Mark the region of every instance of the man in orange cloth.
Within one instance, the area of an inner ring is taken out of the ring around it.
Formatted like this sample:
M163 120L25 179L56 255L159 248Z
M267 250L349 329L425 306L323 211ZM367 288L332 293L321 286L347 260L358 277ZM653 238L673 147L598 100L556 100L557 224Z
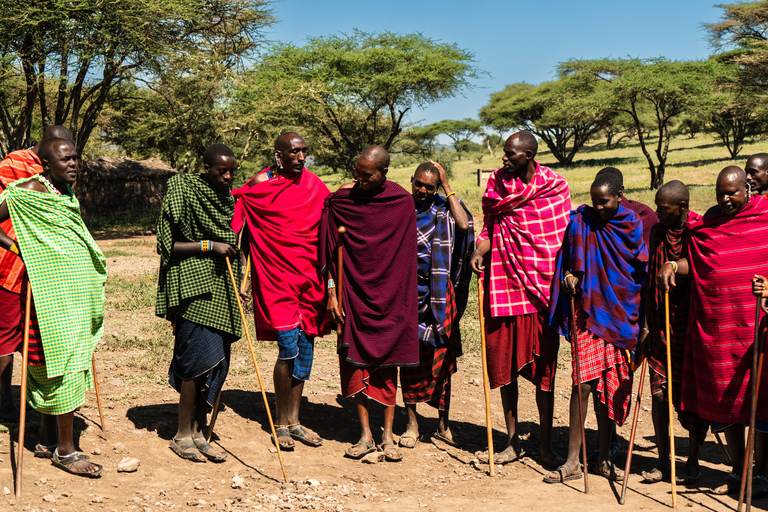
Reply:
M12 401L11 387L13 364L13 353L21 350L22 336L22 317L21 301L22 283L25 272L25 268L22 259L4 249L0 249L0 311L4 311L0 318L0 419L18 420L19 411ZM12 151L0 164L0 192L19 179L28 178L44 171L38 154L40 144L44 141L54 139L64 139L72 142L72 137L68 129L58 125L46 127L41 142L31 148ZM12 238L16 237L10 219L0 225L0 227Z
M252 275L255 322L259 340L277 340L279 352L274 369L276 404L276 435L281 449L293 450L296 439L310 446L321 446L324 440L300 424L299 409L305 382L309 379L313 361L315 336L322 335L325 316L324 281L317 271L318 251L318 230L325 197L329 194L328 188L317 176L306 169L307 144L298 133L286 132L277 137L274 145L276 165L263 170L242 187L232 192L237 200L232 228L238 233L246 226L241 247L247 247L252 257Z

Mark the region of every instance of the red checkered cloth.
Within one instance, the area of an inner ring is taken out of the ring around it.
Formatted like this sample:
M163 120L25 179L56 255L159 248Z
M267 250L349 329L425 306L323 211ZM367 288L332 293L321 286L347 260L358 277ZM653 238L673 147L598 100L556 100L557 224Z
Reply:
M457 370L456 352L452 346L441 347L437 348L421 343L420 348L420 364L416 368L405 367L400 369L400 379L404 404L415 404L421 402L426 402L442 411L448 411L450 406L451 377Z
M45 366L46 364L40 330L33 296L30 308L30 318L28 364L34 366ZM21 296L21 316L22 330L26 306L26 289L28 281L25 276L22 284L25 291ZM19 348L23 350L23 346Z
M628 417L632 391L632 381L633 375L629 368L625 351L595 335L586 329L586 314L580 307L577 314L577 344L579 357L581 382L597 381L592 385L601 402L607 406L609 417L621 427ZM575 357L572 357L573 377L573 385L577 386L577 381Z
M555 269L557 251L561 247L571 205L568 183L563 177L548 168L536 163L536 172L527 185L503 168L496 171L490 176L482 201L484 217L484 226L476 241L491 239L490 279L489 288L491 303L491 317L522 315L549 310L550 286Z

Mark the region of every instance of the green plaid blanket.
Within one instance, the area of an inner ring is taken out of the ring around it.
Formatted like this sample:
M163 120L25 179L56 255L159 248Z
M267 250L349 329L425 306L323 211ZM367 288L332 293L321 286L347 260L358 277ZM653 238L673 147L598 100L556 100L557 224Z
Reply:
M237 246L237 238L230 225L234 212L235 200L229 191L217 191L210 186L201 175L178 174L169 180L157 226L157 252L161 256L156 307L156 315L169 320L178 315L190 321L242 337L242 328L235 295L224 259L211 253L182 258L170 256L175 241L196 242L202 240L211 240Z
M19 184L35 179L45 184L39 176L19 180L7 188L0 196L0 201L6 201L22 255L31 283L45 357L47 376L51 378L90 369L93 350L102 336L105 304L104 286L107 275L105 258L82 221L78 201L70 190L67 195L40 192L19 188Z

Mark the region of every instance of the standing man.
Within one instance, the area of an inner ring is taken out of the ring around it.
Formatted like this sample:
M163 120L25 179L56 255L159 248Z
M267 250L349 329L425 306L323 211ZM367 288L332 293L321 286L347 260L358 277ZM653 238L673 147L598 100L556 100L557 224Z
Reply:
M462 352L459 322L466 307L471 276L468 261L474 247L474 237L471 214L451 189L446 172L439 163L433 161L419 165L411 179L413 199L416 207L417 243L418 252L417 269L419 309L419 367L401 369L400 376L403 398L408 414L408 427L398 442L401 447L413 448L419 437L416 403L427 402L438 409L438 430L433 436L455 447L456 442L448 425L451 375L457 371L457 358ZM439 186L443 188L445 196L436 193Z
M82 221L78 202L70 188L77 178L78 156L73 143L64 139L49 139L40 144L37 151L44 172L10 185L0 197L0 223L11 219L17 238L15 243L5 231L0 231L0 247L23 259L32 291L29 349L27 402L42 415L39 441L35 449L35 456L52 459L53 465L72 474L94 478L101 476L102 467L76 452L73 437L74 412L83 404L85 390L92 387L91 367L93 350L103 334L105 300L106 260Z
M691 275L691 299L682 378L681 410L696 413L710 422L713 433L724 429L733 466L724 484L714 490L715 494L736 494L739 490L745 452L745 424L751 416L750 388L755 322L755 299L749 284L756 274L765 275L768 271L768 250L764 234L768 219L768 197L749 194L746 173L737 166L728 166L721 171L716 182L717 205L709 209L702 219L689 223L690 238L687 258L664 264L658 274L658 286L663 292L676 287L680 277ZM755 463L753 489L759 493L768 490L768 392L768 379L761 379L756 419Z
M280 134L274 145L276 164L262 171L241 188L232 192L237 199L233 228L237 234L246 226L241 244L247 246L252 258L252 275L255 322L259 340L277 340L279 352L274 371L276 406L276 433L281 449L294 449L294 438L310 446L320 446L324 441L299 423L299 411L304 384L309 379L313 360L315 336L322 335L325 318L324 281L317 271L318 253L318 231L324 200L330 191L319 178L304 167L307 155L307 144L301 136L292 132Z
M387 151L381 146L368 146L359 157L355 171L356 181L344 185L326 198L320 229L320 268L323 273L328 272L336 283L340 282L336 263L338 228L343 226L347 230L342 242L344 260L343 271L342 305L337 302L336 291L328 277L327 307L331 320L344 325L338 345L342 394L346 397L354 396L361 427L361 439L346 451L347 456L358 459L376 449L369 422L368 399L372 399L384 405L384 432L379 447L388 461L402 461L402 455L397 449L392 433L397 391L397 368L419 365L418 300L416 271L417 251L417 230L413 199L402 187L386 179L390 159Z
M22 341L22 320L21 304L22 282L25 275L23 261L16 255L0 248L0 308L4 313L0 318L0 419L18 420L19 411L12 401L11 387L13 366L13 353L20 350ZM12 151L0 164L0 192L19 179L26 178L44 172L38 153L43 141L59 138L73 142L70 132L62 126L54 125L46 128L41 142L31 148ZM0 226L11 238L16 237L10 219Z
M214 404L228 374L231 344L242 336L242 327L235 294L224 258L238 259L237 238L231 227L235 201L230 191L233 174L237 167L235 156L225 144L214 144L204 151L204 174L178 174L169 180L157 228L157 251L160 255L156 315L171 321L175 337L174 353L169 372L169 383L180 393L177 434L170 440L170 448L182 458L196 462L224 462L227 454L214 449L206 440L207 409Z
M747 161L744 169L747 175L748 183L753 194L768 195L768 153L758 153L749 157Z
M647 323L649 330L646 352L648 358L652 403L652 416L659 458L658 466L649 472L643 472L644 481L652 483L670 479L669 422L675 420L669 418L668 395L667 387L669 383L666 354L667 342L671 343L673 401L681 423L689 433L689 456L682 475L678 472L678 483L691 484L699 479L699 449L704 443L710 424L695 413L680 411L680 395L683 363L690 305L690 279L680 277L669 293L670 333L666 333L665 295L659 288L655 278L649 279L648 284ZM700 220L701 216L689 210L689 191L681 181L673 180L660 187L655 196L656 211L659 221L651 231L649 254L649 275L654 277L667 261L676 261L686 256L688 251L688 223Z
M521 131L508 138L504 147L503 167L491 174L482 200L484 221L470 265L477 274L484 273L487 353L491 388L500 388L508 436L507 447L495 457L496 463L502 464L519 460L524 454L517 431L518 407L518 375L522 376L536 387L536 398L540 422L540 462L557 468L563 461L553 451L551 446L554 403L554 385L559 339L555 331L549 327L550 285L554 274L557 251L561 246L570 208L569 186L562 176L535 161L538 144L532 133ZM485 272L485 259L490 261L490 271Z

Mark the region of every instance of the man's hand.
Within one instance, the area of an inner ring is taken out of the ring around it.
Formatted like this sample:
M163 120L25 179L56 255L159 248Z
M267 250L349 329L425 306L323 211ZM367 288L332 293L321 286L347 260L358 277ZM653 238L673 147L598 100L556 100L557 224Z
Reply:
M563 290L572 295L575 295L579 285L579 279L572 274L568 274L562 281L561 285Z
M486 269L483 262L484 258L480 252L481 251L475 250L471 256L469 264L472 271L479 275Z
M430 163L438 170L439 176L439 182L443 189L447 192L450 187L448 181L447 173L441 165L437 161L431 160Z
M339 307L339 305L336 297L337 289L335 288L331 288L326 290L326 308L329 315L332 321L338 325L343 325L345 316L343 309Z
M751 281L752 285L752 292L754 296L764 298L768 297L768 280L766 277L759 275L755 275Z
M665 293L669 291L671 287L676 287L676 281L674 267L671 262L666 262L668 263L663 264L656 277L658 286L661 291Z
M237 248L228 244L222 242L212 241L210 251L220 256L229 258L234 261L236 256L238 256L239 253Z

